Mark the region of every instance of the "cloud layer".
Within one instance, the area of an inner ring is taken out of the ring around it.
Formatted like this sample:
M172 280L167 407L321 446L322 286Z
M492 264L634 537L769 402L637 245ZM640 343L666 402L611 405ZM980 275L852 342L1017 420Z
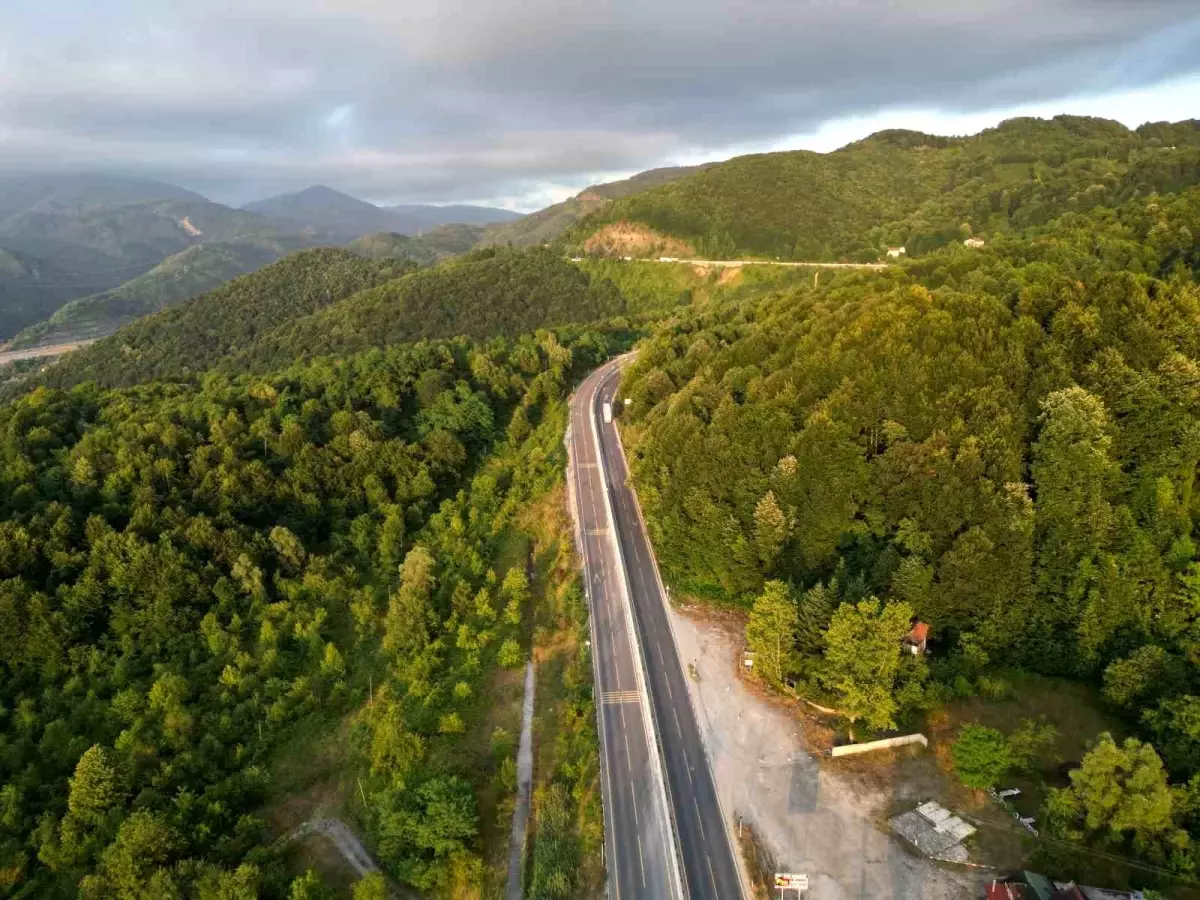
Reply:
M319 182L379 201L448 201L498 197L534 203L555 184L576 184L595 173L628 171L812 131L831 119L899 106L966 112L1147 85L1200 71L1200 9L1193 0L735 0L462 0L424 4L386 0L219 0L209 3L49 0L0 8L0 168L44 167L115 169L175 180L229 202Z

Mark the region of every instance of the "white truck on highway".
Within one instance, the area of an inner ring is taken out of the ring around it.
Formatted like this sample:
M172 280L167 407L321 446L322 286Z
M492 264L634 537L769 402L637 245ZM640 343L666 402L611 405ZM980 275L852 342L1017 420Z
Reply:
M602 403L602 415L604 423L608 424L612 422L612 405L608 402Z

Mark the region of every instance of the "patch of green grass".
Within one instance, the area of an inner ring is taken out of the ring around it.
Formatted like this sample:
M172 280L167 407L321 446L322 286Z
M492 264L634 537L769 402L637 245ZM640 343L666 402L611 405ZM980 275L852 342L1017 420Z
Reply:
M981 695L956 700L927 716L926 729L939 764L947 777L957 783L950 754L950 747L962 726L971 723L981 724L1009 734L1024 720L1042 718L1058 730L1056 739L1044 747L1029 772L1015 772L1005 777L999 787L1003 789L1018 788L1022 793L1009 801L1021 814L1040 820L1042 807L1051 788L1066 786L1065 764L1077 764L1100 733L1108 731L1119 741L1128 734L1122 721L1107 709L1095 687L1076 682L1015 671L990 672L992 699ZM990 801L985 801L978 813L988 821L1009 824L1009 815ZM980 841L995 844L1002 841L1009 853L1016 848L997 829L987 828L980 835Z

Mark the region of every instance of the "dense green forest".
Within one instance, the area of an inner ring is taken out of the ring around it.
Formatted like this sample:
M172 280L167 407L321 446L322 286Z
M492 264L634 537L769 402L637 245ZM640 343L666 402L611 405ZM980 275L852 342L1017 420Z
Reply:
M1200 437L1200 188L1064 215L975 252L956 245L880 274L842 273L822 284L781 288L766 299L681 312L658 328L622 381L632 469L665 577L684 593L751 607L747 636L763 676L837 708L862 731L912 723L927 709L998 685L1009 668L1096 683L1115 712L1154 749L1100 742L1081 770L1051 796L1044 814L1053 834L1188 873L1200 866L1200 678L1200 558L1193 531L1200 509L1195 487ZM915 616L932 625L932 656L901 656L900 643ZM1154 815L1119 812L1122 789L1157 791Z
M490 702L484 689L496 667L521 663L528 584L521 564L499 577L493 566L501 536L522 504L561 480L565 395L575 377L629 342L620 332L541 333L516 339L422 343L303 364L263 377L210 375L202 383L103 390L89 383L69 392L40 388L0 410L0 809L0 895L117 898L318 897L310 879L291 884L257 812L274 792L271 761L314 721L332 729L349 712L364 827L390 874L438 895L479 886L486 873L479 853L480 797L507 783L509 740L498 732L481 757L464 735L477 732ZM551 792L559 805L557 855L539 864L568 867L555 884L578 877L577 808L594 789L595 751L586 656L568 674L574 711L560 725L564 744Z
M375 259L393 257L410 260L420 265L430 265L448 257L465 253L477 245L484 232L484 227L476 225L454 224L440 226L415 237L403 234L385 232L366 235L351 242L346 246L352 251L364 257Z
M607 319L624 311L622 296L611 283L590 281L587 275L549 251L485 250L418 272L410 261L387 256L369 260L344 249L306 250L174 308L137 320L108 338L73 353L35 376L37 383L64 388L90 380L105 386L125 386L156 379L182 379L216 366L228 372L271 370L299 358L350 353L400 342L464 335L481 338L497 335L515 336L541 327ZM27 381L8 392L25 389Z
M378 285L305 317L292 318L239 351L228 364L235 367L260 368L280 365L298 357L353 352L374 346L461 334L474 337L520 334L541 327L607 319L624 312L624 301L613 284L593 282L583 273L556 254L546 250L485 249Z
M992 236L1046 223L1064 212L1113 205L1153 190L1171 191L1195 182L1200 161L1200 122L1148 125L1133 131L1109 120L1062 116L1052 120L1014 119L969 138L945 138L904 131L884 131L828 154L796 151L739 157L675 182L633 194L605 206L566 233L567 244L578 246L603 225L629 220L690 243L701 257L718 258L746 255L801 260L875 260L888 245L904 245L913 256L972 235Z

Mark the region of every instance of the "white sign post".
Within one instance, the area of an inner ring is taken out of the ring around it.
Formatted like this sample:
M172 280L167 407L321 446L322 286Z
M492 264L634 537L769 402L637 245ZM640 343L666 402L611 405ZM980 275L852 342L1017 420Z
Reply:
M809 889L809 881L806 873L775 873L775 887L779 890L781 900L782 900L784 890L795 890L797 893L797 897L801 897L803 893Z

